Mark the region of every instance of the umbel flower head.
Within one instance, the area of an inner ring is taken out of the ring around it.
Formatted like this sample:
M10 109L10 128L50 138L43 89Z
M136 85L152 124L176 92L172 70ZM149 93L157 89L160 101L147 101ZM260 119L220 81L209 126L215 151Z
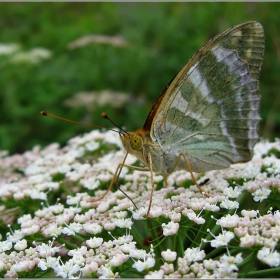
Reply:
M117 134L110 131L103 133L96 131L71 139L65 147L61 148L55 143L44 148L36 147L20 155L9 155L4 151L0 152L0 196L1 204L0 276L5 278L40 277L46 274L50 277L75 278L115 278L119 277L172 278L218 278L259 277L261 270L266 269L266 275L272 278L278 276L274 269L280 266L279 242L280 234L279 190L280 186L280 140L270 143L264 141L256 144L252 161L245 164L236 164L225 170L211 171L204 174L195 174L199 182L210 179L203 187L207 197L199 192L187 172L178 170L168 177L168 186L164 187L162 175L156 175L155 180L157 187L153 194L153 202L149 218L146 217L151 191L150 172L138 171L124 167L117 181L121 191L115 186L102 200L94 202L89 198L99 198L104 194L109 186L118 165L123 160L124 154ZM134 157L128 156L126 163L130 165L139 164Z

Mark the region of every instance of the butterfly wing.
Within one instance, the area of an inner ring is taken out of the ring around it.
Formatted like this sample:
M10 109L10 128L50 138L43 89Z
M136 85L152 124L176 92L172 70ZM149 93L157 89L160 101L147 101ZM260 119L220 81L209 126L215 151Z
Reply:
M204 45L184 66L172 80L160 96L151 111L142 130L150 131L151 138L159 143L164 153L178 155L182 151L187 157L194 172L200 172L228 167L231 163L245 162L251 159L253 148L259 137L257 131L260 119L259 110L261 97L258 93L258 80L264 52L264 34L262 26L258 22L249 21L233 27L218 35Z

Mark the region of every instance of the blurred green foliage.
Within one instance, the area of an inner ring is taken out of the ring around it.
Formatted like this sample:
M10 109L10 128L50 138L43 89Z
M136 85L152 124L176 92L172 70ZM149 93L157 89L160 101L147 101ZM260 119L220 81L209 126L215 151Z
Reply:
M127 3L61 3L0 3L0 44L20 44L21 50L26 52L39 47L49 50L52 54L51 58L41 59L37 64L13 59L13 55L0 55L0 104L1 108L0 149L8 149L11 153L24 151L37 144L43 145L58 141L63 145L68 139L80 133L89 131L90 128L71 124L40 116L39 112L43 110L76 120L89 122L108 127L113 126L101 118L101 112L105 110L115 122L130 131L141 128L153 104L165 86L189 58L209 39L233 25L249 20L259 21L264 27L266 39L265 57L260 80L260 92L262 96L261 114L263 119L260 129L261 137L272 139L280 133L280 99L279 95L280 83L279 75L280 71L280 3ZM112 104L79 106L70 106L64 102L81 92L98 92L104 90L129 94L129 100L120 106L114 106L114 97L110 100ZM68 44L82 37L91 34L110 36L120 36L129 44L125 46L116 46L112 44L91 43L79 48L69 49Z

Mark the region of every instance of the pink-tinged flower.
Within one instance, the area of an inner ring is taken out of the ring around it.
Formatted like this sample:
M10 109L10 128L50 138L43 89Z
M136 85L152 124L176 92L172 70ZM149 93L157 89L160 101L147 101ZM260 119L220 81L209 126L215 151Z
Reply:
M27 248L27 241L24 239L21 240L16 242L15 246L14 244L14 249L18 251L21 251Z
M173 235L177 233L179 228L179 223L175 223L172 221L167 224L163 223L162 225L163 233L164 236L169 236Z
M87 223L83 225L83 229L88 233L93 234L97 234L101 232L103 228L98 224L96 223Z
M86 264L82 269L81 267L82 276L85 277L91 277L92 273L97 271L98 267L98 264L97 263L92 261L92 262L89 263L91 264Z
M132 265L132 267L136 269L137 271L142 272L143 270L147 270L155 265L155 259L151 257L146 257L148 258L144 261L141 261L139 260Z
M155 271L150 271L146 276L145 274L144 279L163 279L164 273L164 271L160 269L161 270Z
M265 247L264 247L260 250L259 250L257 255L258 259L270 266L273 267L278 267L280 264L280 255L279 253L274 251L269 248Z
M47 256L54 256L55 253L59 252L59 251L62 246L58 247L57 246L53 247L52 247L54 240L53 238L53 241L49 241L48 244L43 243L40 245L36 245L36 249L39 253L41 257L45 258ZM34 241L33 243L35 243Z
M217 263L218 261L210 259L208 260L203 260L203 264L206 269L209 270L213 270L217 268Z
M161 254L162 258L167 262L173 262L177 257L177 252L172 251L169 249L166 250L168 251L162 251Z
M25 272L33 270L36 264L34 261L26 260L22 261L20 261L16 263L11 265L10 271L16 273L21 272Z
M41 227L37 224L33 224L31 227L25 228L22 229L22 234L23 232L24 236L32 235L38 232L39 232L40 228Z
M120 253L115 255L114 255L110 261L109 260L109 265L111 265L113 267L117 267L121 265L129 259L129 255L123 254L124 253Z
M145 216L147 213L147 209L148 211L147 207L140 207L139 209L133 212L133 219L138 220L142 220L146 219Z
M245 236L240 238L240 247L251 247L255 244L256 240L256 236L253 235L249 235L248 232Z
M163 263L165 264L161 265L160 269L165 272L163 273L167 275L173 273L174 271L174 267L173 263Z
M204 259L206 255L204 251L205 250L200 250L200 248L198 247L196 248L189 248L185 251L184 255L184 259L185 258L190 262L194 262L199 261Z

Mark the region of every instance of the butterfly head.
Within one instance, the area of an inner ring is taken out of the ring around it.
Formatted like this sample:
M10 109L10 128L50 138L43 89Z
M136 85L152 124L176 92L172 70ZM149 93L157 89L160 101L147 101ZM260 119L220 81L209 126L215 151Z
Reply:
M126 151L132 154L137 151L141 149L143 146L143 140L141 136L136 134L137 133L129 133L127 134L122 134L121 133L120 138Z

